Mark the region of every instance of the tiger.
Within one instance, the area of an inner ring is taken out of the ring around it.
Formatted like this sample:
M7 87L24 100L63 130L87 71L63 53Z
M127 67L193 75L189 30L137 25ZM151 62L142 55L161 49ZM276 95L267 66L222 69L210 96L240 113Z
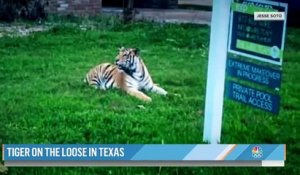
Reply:
M85 80L89 85L93 86L98 89L105 90L109 89L114 88L120 89L137 98L144 101L148 102L152 101L151 97L147 96L143 91L153 92L163 96L167 95L167 91L155 84L152 79L149 73L147 68L139 54L139 49L135 48L127 48L121 47L117 56L114 64L108 63L103 63L94 67L95 68L90 69L86 76Z

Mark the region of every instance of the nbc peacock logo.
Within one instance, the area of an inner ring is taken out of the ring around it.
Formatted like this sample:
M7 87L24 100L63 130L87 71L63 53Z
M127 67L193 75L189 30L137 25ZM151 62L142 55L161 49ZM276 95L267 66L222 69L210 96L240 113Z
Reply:
M257 158L261 158L263 155L263 151L261 147L259 146L254 146L252 149L252 157Z

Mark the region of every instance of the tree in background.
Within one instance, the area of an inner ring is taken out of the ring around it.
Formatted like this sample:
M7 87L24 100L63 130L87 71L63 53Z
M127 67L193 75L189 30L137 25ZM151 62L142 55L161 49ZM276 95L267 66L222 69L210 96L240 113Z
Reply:
M134 17L134 0L126 0L124 1L123 10L123 19L125 23L132 21Z

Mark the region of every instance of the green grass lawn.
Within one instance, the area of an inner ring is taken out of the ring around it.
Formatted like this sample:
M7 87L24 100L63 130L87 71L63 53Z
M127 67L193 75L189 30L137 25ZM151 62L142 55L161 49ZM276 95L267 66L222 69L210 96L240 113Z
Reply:
M75 26L59 25L48 31L33 34L26 37L0 37L0 144L19 143L48 143L133 144L171 144L202 143L206 78L208 57L209 27L203 26L147 23L141 22L125 25L113 20L102 21L97 19L98 27L92 29L82 30ZM280 114L276 116L248 106L225 100L222 135L221 143L287 143L287 156L286 167L282 168L160 168L156 167L148 168L9 168L8 174L224 174L300 174L299 161L300 146L299 142L300 94L300 29L289 28L286 43L283 66L283 78L280 93L282 97ZM142 57L150 72L154 81L168 91L169 95L165 97L151 93L147 94L153 99L152 103L145 103L118 90L99 91L92 88L83 83L82 79L91 67L104 62L113 62L120 46L140 48ZM137 107L142 104L146 109Z

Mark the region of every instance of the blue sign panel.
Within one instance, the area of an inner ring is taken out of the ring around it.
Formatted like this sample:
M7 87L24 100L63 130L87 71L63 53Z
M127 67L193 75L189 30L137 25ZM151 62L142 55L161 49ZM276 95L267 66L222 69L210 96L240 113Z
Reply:
M280 3L272 1L250 0L239 0L232 3L232 7L229 40L228 51L232 53L241 55L256 59L278 65L282 64L286 26L287 7L287 3ZM254 12L284 12L285 16L284 20L267 20L254 20Z
M281 79L281 71L280 71L262 66L234 59L228 57L227 62L227 74L230 76L238 78L256 83L268 86L272 88L280 89Z
M229 81L227 83L227 89L226 93L227 97L235 101L237 101L257 108L276 114L280 113L279 112L280 96L271 94L270 93L255 89L248 86L242 85L235 82Z

